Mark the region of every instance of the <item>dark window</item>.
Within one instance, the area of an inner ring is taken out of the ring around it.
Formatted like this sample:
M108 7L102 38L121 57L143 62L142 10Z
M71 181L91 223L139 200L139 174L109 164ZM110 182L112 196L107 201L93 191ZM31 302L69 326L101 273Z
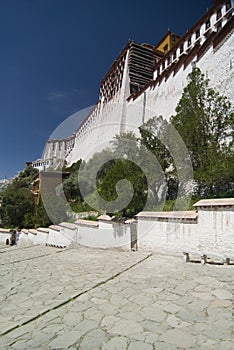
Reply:
M231 7L231 1L228 1L226 4L226 13Z
M176 52L174 52L173 55L173 60L176 60Z
M180 54L182 54L184 49L183 45L181 45L180 48Z
M135 85L131 84L130 87L130 93L133 94L137 93L138 91L138 87Z
M196 62L193 61L191 62L192 68L193 71L196 67Z
M188 40L188 47L191 46L191 36Z
M217 18L216 16L217 20L221 18L222 17L222 13L221 8L220 8L217 13Z
M219 22L216 28L217 28L217 31L220 31L222 27L222 26L221 22Z
M162 70L166 69L165 68L165 62L163 62L162 65Z
M206 29L210 28L211 25L210 20L210 19L206 21Z
M165 54L167 51L168 53L168 44L166 44L163 49Z
M197 40L200 36L200 30L199 28L196 32L196 38Z

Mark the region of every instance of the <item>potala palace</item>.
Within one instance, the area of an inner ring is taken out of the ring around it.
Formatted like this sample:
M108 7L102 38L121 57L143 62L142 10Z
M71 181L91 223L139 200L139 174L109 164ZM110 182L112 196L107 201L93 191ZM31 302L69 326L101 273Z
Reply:
M128 42L100 84L100 90L97 104L79 127L76 132L69 137L61 140L52 139L47 142L42 160L33 161L33 166L43 170L49 167L55 167L66 159L68 166L79 159L88 159L95 153L106 147L107 144L115 135L129 131L137 132L137 128L152 117L161 115L168 119L175 113L175 108L181 97L184 88L187 84L187 77L194 67L199 67L206 77L210 79L210 85L226 96L234 104L234 0L224 1L214 1L213 7L204 14L182 38L169 31L159 42L156 46L144 43L140 44L132 41Z

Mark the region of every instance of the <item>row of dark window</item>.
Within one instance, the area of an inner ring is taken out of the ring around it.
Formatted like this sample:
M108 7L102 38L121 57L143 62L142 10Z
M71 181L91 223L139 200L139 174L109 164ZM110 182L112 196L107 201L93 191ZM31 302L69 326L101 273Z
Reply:
M170 64L172 60L173 61L176 60L177 55L176 54L176 50L172 55L172 57L169 57L167 60L167 64ZM218 21L222 16L222 10L221 8L217 11L216 18ZM208 19L205 24L205 27L207 31L211 26L211 22L210 19ZM232 1L228 1L226 4L226 13L232 7L231 2ZM199 39L200 35L200 28L195 32L195 36L196 40ZM187 47L190 47L192 43L192 36L188 38L187 43ZM184 51L184 43L180 46L179 51L181 55ZM221 23L219 23L217 24L217 28L218 32L220 30L222 26ZM163 62L162 65L162 70L166 69L165 68L165 62Z
M33 167L37 167L42 166L49 165L49 161L44 161L46 162L39 163L35 163L34 162Z

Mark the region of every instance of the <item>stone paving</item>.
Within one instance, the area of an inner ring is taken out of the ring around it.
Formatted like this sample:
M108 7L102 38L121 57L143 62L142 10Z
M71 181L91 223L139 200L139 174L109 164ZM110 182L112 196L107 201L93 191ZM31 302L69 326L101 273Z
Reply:
M233 280L234 266L185 263L182 257L154 254L146 252L126 252L115 250L100 250L86 248L68 249L60 249L40 246L24 247L7 247L0 249L0 282L1 286L0 301L0 348L18 350L32 349L129 350L148 350L201 349L233 350Z

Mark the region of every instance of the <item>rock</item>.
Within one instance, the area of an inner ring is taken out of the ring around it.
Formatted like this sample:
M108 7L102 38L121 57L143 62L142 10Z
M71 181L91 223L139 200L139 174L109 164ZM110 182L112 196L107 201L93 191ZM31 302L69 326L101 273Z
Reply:
M128 350L153 350L153 346L149 344L143 342L137 341L133 342L131 342L128 348Z
M217 289L213 291L212 290L212 294L216 296L218 298L223 300L228 299L230 299L230 301L233 297L232 293L227 290L223 289Z
M159 339L160 341L164 341L171 344L183 349L191 348L194 347L196 342L195 343L196 337L188 333L175 329L174 330L170 330L165 332L161 335Z

